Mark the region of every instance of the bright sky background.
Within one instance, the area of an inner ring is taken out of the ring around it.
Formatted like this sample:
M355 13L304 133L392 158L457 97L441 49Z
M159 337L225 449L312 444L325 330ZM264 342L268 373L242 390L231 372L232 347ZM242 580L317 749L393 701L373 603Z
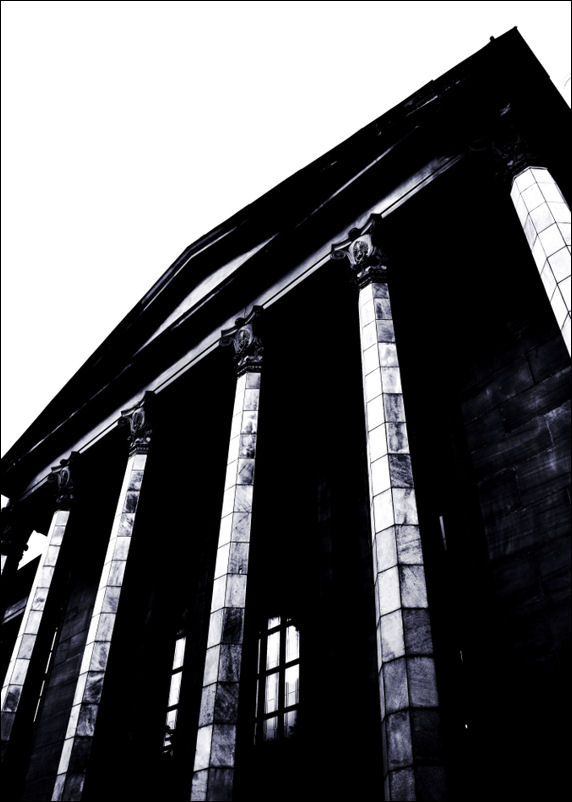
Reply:
M188 244L411 94L515 25L562 92L570 73L570 2L66 2L4 0L2 14L2 454L9 448L79 367Z

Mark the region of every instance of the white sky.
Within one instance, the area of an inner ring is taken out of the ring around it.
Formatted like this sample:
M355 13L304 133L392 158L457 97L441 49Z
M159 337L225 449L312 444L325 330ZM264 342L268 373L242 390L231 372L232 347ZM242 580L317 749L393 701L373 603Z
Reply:
M516 25L561 92L570 73L570 2L73 2L5 0L2 11L2 454L10 447L58 391L188 244L439 75Z

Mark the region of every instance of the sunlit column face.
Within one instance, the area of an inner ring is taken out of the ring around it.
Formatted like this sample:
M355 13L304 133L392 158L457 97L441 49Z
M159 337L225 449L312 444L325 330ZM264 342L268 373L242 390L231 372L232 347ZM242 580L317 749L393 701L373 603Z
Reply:
M216 559L203 686L191 796L192 800L206 800L209 796L209 782L225 788L225 799L232 793L244 621L258 428L261 376L259 371L247 370L237 379ZM279 703L278 691L269 680L261 708L271 708Z
M522 172L514 179L511 191L511 197L558 324L569 352L571 352L571 217L570 210L550 173L545 168L529 167Z
M47 547L40 560L29 596L2 689L2 741L9 742L15 720L20 707L20 700L29 672L32 660L37 650L38 635L46 607L48 603L53 580L70 514L69 510L55 510L47 539Z
M81 664L52 799L82 799L88 759L92 746L117 614L140 494L147 458L147 453L134 453L129 458L108 545Z
M384 282L372 282L360 289L359 306L363 386L367 436L370 502L374 570L379 682L383 734L386 747L385 772L385 799L416 799L416 762L423 757L424 745L415 728L415 723L431 714L436 719L438 701L423 557L399 363L388 284ZM439 737L429 729L424 736Z

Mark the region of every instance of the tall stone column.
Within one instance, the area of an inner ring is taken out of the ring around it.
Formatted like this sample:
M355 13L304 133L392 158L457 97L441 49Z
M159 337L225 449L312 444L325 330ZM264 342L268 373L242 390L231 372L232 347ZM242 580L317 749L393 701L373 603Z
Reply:
M234 346L237 379L215 570L193 778L191 800L231 800L234 776L237 718L241 667L255 463L262 355L263 350L259 334L261 310L256 307L246 319L238 318L235 327L222 333L221 344Z
M440 719L423 556L403 400L400 370L392 316L386 256L374 242L382 223L378 216L372 216L363 230L351 229L348 243L333 247L332 256L349 260L359 286L359 315L364 399L366 418L373 561L377 631L378 665L386 800L442 799L445 795L445 779L440 756Z
M39 633L46 610L51 603L53 581L69 519L71 507L74 500L75 489L72 477L76 470L77 455L73 451L69 460L62 460L58 467L52 468L52 472L48 478L56 487L56 507L47 536L48 541L46 550L40 560L27 602L2 689L2 751L4 755L11 739L15 723L20 710L20 703L33 661L37 659Z
M571 353L571 213L559 188L547 169L542 167L524 167L513 179L510 194L529 246L569 353Z
M548 170L542 166L543 158L536 153L523 133L517 113L510 104L500 109L494 138L493 149L497 164L497 176L505 191L509 190L511 198L559 327L569 353L571 353L571 219L570 210L558 186Z
M151 439L151 407L154 393L146 393L142 403L122 413L119 424L127 429L130 445L128 461L109 541L84 651L53 792L51 800L81 800L87 769L93 746L93 742L108 665L109 656L135 520Z

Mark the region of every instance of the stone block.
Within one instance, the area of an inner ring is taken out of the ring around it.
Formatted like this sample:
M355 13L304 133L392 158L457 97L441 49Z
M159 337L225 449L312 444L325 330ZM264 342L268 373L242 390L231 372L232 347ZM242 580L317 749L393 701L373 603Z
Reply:
M386 393L384 396L384 400L385 418L388 423L392 423L405 422L405 413L403 403L403 396L399 393Z
M408 487L413 487L413 479L411 463L411 457L407 454L389 454L389 469L392 486L401 488Z
M399 525L418 525L418 516L414 488L402 488L396 487L391 490L393 500L394 516L395 523Z
M228 564L228 572L231 574L246 574L248 570L249 550L249 544L244 542L233 542L230 547L230 552Z
M407 659L407 666L411 704L416 707L437 707L438 701L434 660L430 657L412 657Z
M214 724L198 728L195 755L195 762L194 767L196 771L208 768L210 761L211 746Z
M398 561L403 564L422 564L423 560L421 543L418 525L400 525L395 528L396 536L396 544Z
M76 732L77 736L93 736L95 732L95 726L99 708L99 704L86 704L82 703L79 713L77 728ZM78 747L76 742L74 742L74 747L72 751L72 755Z
M242 512L240 513L234 513L232 519L232 525L231 540L234 542L249 542L250 538L251 518L251 514Z
M428 607L425 576L423 565L399 565L399 577L402 603L403 607L418 608L424 608Z
M409 452L409 444L406 426L404 422L399 423L389 422L387 425L387 446L390 453L404 453Z
M411 709L410 716L412 732L413 751L415 759L419 761L440 761L442 758L442 746L439 711L432 709Z
M191 791L191 802L206 802L207 796L206 797L207 791L208 777L209 773L208 770L203 770L199 771L195 771L193 775Z
M425 798L416 796L414 770L409 768L390 772L389 777L390 795L389 799L394 800L399 800L403 802L408 800L423 799Z
M214 713L217 688L217 683L206 686L202 690L201 702L199 716L199 727L205 727L212 724L214 721Z
M209 771L208 790L206 799L210 802L231 802L233 798L233 783L234 771L230 768L211 768Z
M413 760L410 721L408 712L402 711L387 716L386 720L388 760L387 765L390 771L412 765Z
M239 693L239 682L230 683L222 682L217 684L216 689L216 696L214 710L214 720L215 724L220 723L235 724L237 720Z
M236 726L229 724L215 724L213 728L211 750L211 765L219 767L234 767L234 762L236 739Z
M431 629L429 614L427 609L412 609L404 608L402 611L405 648L407 655L433 655L433 647Z
M401 604L399 585L398 569L395 567L378 574L377 580L379 599L380 614L383 615L398 609Z
M386 715L409 707L409 698L406 659L401 657L383 665L383 677L385 693L385 709Z
M223 618L223 627L221 641L223 643L230 643L237 644L242 642L244 622L244 609L239 607L230 607L224 609Z
M395 539L395 527L390 527L376 534L375 539L375 550L377 566L377 572L382 572L396 565L397 563L397 555Z
M404 656L405 652L404 629L401 609L397 610L392 613L385 615L380 618L382 659L384 663Z

